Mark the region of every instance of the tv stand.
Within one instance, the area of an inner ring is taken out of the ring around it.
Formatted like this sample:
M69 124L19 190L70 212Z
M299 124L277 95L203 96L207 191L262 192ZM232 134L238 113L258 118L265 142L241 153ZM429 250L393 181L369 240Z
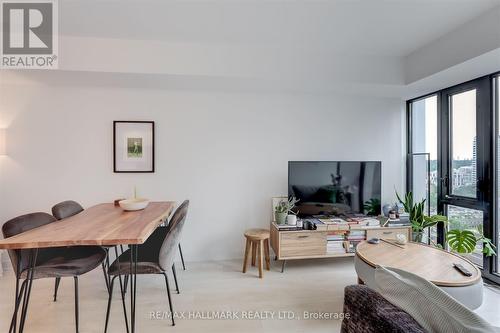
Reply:
M306 230L280 231L275 223L271 221L270 232L270 237L271 247L275 254L275 260L282 260L282 273L284 272L284 268L287 260L309 259L318 258L354 257L355 253L351 252L339 253L327 253L327 237L329 232L340 230L337 225L328 226L328 230ZM395 239L396 234L405 234L408 240L411 240L411 226L405 226L383 227L379 226L350 226L349 230L366 230L366 239L375 238Z

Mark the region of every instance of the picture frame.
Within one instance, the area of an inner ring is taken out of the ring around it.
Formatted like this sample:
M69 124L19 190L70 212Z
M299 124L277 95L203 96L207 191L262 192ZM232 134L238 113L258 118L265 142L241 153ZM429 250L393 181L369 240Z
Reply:
M114 173L155 173L155 125L154 121L113 121L113 169Z

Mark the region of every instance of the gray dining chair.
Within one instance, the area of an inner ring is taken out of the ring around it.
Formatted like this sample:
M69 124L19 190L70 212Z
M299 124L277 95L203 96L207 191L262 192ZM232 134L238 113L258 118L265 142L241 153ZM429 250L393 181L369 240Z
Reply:
M17 319L17 314L21 300L20 296L24 293L23 310L20 322L20 326L21 332L24 325L30 295L32 279L74 277L75 303L75 316L76 332L78 333L79 329L78 279L79 276L88 272L94 269L102 263L106 257L106 252L99 246L72 246L70 247L65 247L43 248L37 249L34 261L34 269L31 274L28 274L30 267L29 261L31 249L15 250L7 250L15 273L16 279L15 316L12 318L10 330L16 331ZM23 232L58 221L52 215L45 213L39 212L24 215L17 217L6 222L2 227L3 236L6 238L14 236ZM20 279L24 279L20 287Z
M175 274L175 269L174 260L188 211L189 201L185 200L177 209L173 215L168 225L158 227L146 241L145 243L138 245L137 258L136 274L160 274L164 276L167 292L172 323L172 327L175 325L171 295L167 273L168 269L172 268ZM113 277L111 279L107 311L106 315L105 332L107 331L110 309L112 300L113 286L116 278L120 276L120 285L122 276L132 275L130 260L131 252L129 248L111 264L108 274ZM122 303L124 300L124 291L121 291ZM177 289L178 289L176 276L174 275ZM125 322L127 320L125 311Z
M73 216L83 211L84 209L80 204L75 201L67 200L57 204L52 207L52 215L58 220L59 220ZM106 252L106 258L101 264L105 280L106 288L109 293L109 282L110 280L107 274L107 270L109 269L109 248L112 246L102 246ZM57 293L60 281L60 278L56 278L54 292L54 301L58 300L57 299Z

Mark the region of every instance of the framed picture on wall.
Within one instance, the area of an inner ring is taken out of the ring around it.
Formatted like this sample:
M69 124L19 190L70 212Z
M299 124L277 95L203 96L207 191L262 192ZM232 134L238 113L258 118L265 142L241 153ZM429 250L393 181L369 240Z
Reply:
M113 161L114 173L151 173L155 171L155 162L154 121L113 121L113 152L114 156Z

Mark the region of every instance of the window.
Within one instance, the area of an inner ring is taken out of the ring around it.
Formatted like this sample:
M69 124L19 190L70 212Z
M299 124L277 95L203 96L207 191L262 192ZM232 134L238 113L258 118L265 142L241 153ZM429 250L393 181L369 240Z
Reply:
M450 155L452 166L450 184L451 182L451 192L455 195L476 198L476 182L477 178L476 167L477 152L476 119L476 88L468 91L463 92L452 95L450 104L451 132L452 136L451 140Z
M420 201L425 199L425 209L428 215L437 214L437 124L438 118L437 99L437 95L433 95L421 99L410 102L409 107L411 115L411 133L409 161L409 167L412 171L411 182L411 190L414 196L415 200ZM434 226L427 235L424 235L424 241L433 242L437 242L437 230Z
M407 189L413 192L416 199L426 199L428 203L426 209L428 214L446 214L449 220L448 227L452 229L475 229L483 232L486 237L491 238L498 247L500 236L500 128L499 124L500 74L497 73L457 85L420 98L408 101L408 152ZM479 244L469 258L481 268L484 276L500 284L500 260L496 257L484 257L482 251L482 244ZM429 232L429 243L438 243L445 245L446 227L442 223Z

